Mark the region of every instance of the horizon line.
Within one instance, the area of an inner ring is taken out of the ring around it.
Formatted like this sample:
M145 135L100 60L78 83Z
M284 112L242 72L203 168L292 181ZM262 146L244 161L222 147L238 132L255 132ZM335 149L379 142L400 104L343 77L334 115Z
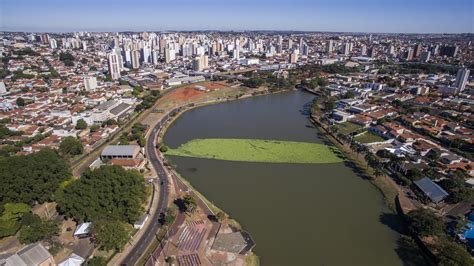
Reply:
M64 33L86 32L97 33L106 33L147 32L158 32L163 33L170 32L237 32L278 32L287 33L291 32L300 33L324 33L331 34L329 33L346 34L378 34L376 35L386 34L395 35L393 34L416 35L474 35L474 32L382 32L360 31L339 31L317 30L286 30L264 29L247 29L243 30L231 29L227 30L223 29L179 29L145 30L76 30L50 30L46 31L42 30L20 30L4 29L0 28L0 32L17 33Z

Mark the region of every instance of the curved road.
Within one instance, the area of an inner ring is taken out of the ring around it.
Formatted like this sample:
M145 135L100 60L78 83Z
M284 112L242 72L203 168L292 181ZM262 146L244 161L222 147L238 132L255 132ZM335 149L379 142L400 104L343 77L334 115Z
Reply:
M147 139L146 149L146 153L148 157L148 160L152 165L156 172L158 177L158 182L161 186L159 191L158 206L152 217L149 217L149 224L146 228L141 238L136 243L126 257L122 260L121 265L134 265L151 244L160 225L159 220L160 214L165 212L168 205L169 185L169 179L159 158L155 148L155 142L157 135L161 129L162 125L170 118L168 115L176 110L174 109L164 116L155 126L150 133Z
M168 203L170 178L164 168L156 150L156 138L165 123L171 118L170 114L179 112L184 107L194 106L195 104L199 104L215 102L219 102L219 100L213 100L209 101L205 101L200 103L187 104L174 108L161 118L161 119L153 128L147 138L146 145L145 147L148 160L152 165L158 177L158 183L161 187L159 191L158 206L155 212L149 218L150 224L145 228L141 238L137 241L128 254L119 265L135 265L138 260L146 251L156 236L156 232L160 226L159 219L161 213L165 213ZM179 190L188 190L187 185L182 182L179 178L174 178L176 188ZM205 203L199 196L195 195L202 204L206 206L205 210L208 210L209 214L213 214Z

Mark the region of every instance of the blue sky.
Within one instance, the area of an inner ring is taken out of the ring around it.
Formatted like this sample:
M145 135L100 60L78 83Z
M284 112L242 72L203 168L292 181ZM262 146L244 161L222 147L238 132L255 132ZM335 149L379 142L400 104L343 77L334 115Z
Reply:
M370 32L444 33L472 33L474 26L474 0L219 0L128 0L0 0L0 30L21 31L69 31L86 30L90 31L197 30L280 30Z

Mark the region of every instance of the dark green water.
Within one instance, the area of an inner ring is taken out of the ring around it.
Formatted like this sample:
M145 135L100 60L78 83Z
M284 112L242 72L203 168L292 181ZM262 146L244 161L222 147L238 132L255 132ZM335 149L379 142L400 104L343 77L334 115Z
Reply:
M401 265L402 263L395 251L398 234L385 224L390 223L391 212L384 206L382 196L369 182L362 179L343 163L329 164L279 164L249 163L178 157L171 157L179 172L210 200L240 222L244 228L250 232L257 244L254 250L260 258L262 265ZM195 138L248 138L320 142L324 142L318 135L318 131L311 126L305 114L305 107L313 99L312 95L300 91L264 96L200 108L185 112L169 129L163 141L173 148Z

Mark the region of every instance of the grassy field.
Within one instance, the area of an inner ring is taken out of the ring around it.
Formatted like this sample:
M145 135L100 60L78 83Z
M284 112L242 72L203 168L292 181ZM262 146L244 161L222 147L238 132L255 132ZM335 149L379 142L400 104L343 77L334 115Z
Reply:
M362 128L362 126L356 124L351 122L342 122L344 123L337 124L336 127L338 128L338 132L342 133L347 135Z
M380 142L385 141L385 139L381 137L370 132L366 132L362 134L355 137L354 140L355 140L361 143L367 143Z
M197 139L188 142L180 146L176 149L170 149L165 153L169 155L204 158L233 161L256 162L279 163L334 163L343 161L328 146L321 144L300 142L267 140L247 139Z

